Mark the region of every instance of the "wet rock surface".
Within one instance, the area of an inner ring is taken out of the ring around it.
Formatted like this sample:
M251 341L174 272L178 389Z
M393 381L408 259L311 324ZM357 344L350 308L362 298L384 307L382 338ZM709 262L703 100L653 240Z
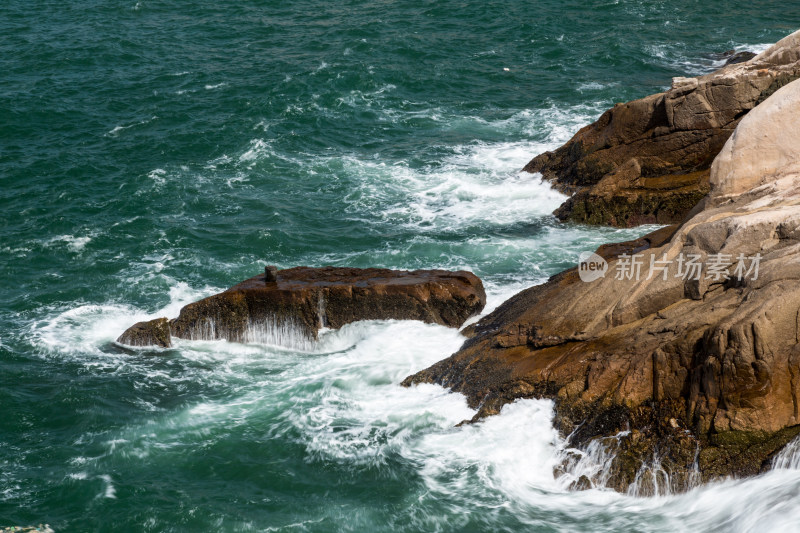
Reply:
M136 346L151 345L170 346L163 342L162 328L167 328L167 336L200 340L224 339L237 342L271 342L282 344L282 340L314 339L322 327L336 329L354 321L387 319L416 320L459 328L468 318L483 310L486 298L482 283L478 277L467 271L452 272L441 270L400 271L384 269L363 269L336 267L296 267L284 270L270 269L223 292L185 306L177 318L168 322L164 319L136 324L119 337L118 342Z
M710 165L744 115L780 88L800 76L800 31L780 41L763 53L751 58L746 53L732 54L726 66L713 73L695 78L675 78L669 91L626 103L621 103L606 112L594 123L582 129L567 143L557 150L539 155L523 168L526 172L539 173L561 191L572 195L555 213L559 219L585 223L618 226L632 226L644 223L672 224L680 222L710 189L708 181Z
M754 58L758 54L748 51L736 52L735 50L731 50L724 53L723 56L726 60L725 65L735 64L742 63Z
M573 445L584 449L599 442L613 455L601 483L624 492L635 485L639 493L658 493L664 489L683 490L700 481L722 477L752 475L770 467L772 457L800 432L800 200L800 84L800 80L785 86L745 117L727 142L710 170L710 192L684 223L638 240L598 249L610 264L606 276L591 282L582 282L576 268L554 276L545 284L522 291L465 331L470 337L458 353L406 379L404 385L426 382L438 383L465 394L471 406L479 410L475 419L498 413L502 406L518 398L550 398L556 401L556 424ZM703 270L687 275L686 258L695 257ZM637 253L641 268L637 276L632 257ZM650 266L666 266L666 275ZM586 488L586 479L574 488ZM655 472L667 473L661 480Z
M167 318L160 318L149 321L138 322L126 330L117 340L118 343L130 346L150 346L167 347L171 346L171 335L169 321Z

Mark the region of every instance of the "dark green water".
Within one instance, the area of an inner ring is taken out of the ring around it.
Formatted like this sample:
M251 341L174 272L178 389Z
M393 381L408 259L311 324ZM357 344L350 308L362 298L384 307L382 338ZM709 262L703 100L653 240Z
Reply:
M551 427L548 402L521 401L482 425L453 428L472 414L461 397L434 386L401 389L398 381L459 348L458 332L414 323L380 322L351 325L303 351L260 345L184 341L160 355L124 353L111 342L126 326L145 317L175 316L180 306L259 272L265 262L280 264L468 268L483 277L492 305L574 263L580 251L640 234L647 228L623 231L559 225L548 215L563 199L532 176L516 173L531 157L562 142L612 104L664 89L672 76L700 74L721 64L714 54L733 48L758 50L800 27L800 6L792 2L606 1L268 2L4 1L0 12L0 525L48 522L58 531L705 531L790 530L800 517L800 472L782 470L754 480L704 487L687 495L639 498L597 489L573 494L551 474L564 445Z

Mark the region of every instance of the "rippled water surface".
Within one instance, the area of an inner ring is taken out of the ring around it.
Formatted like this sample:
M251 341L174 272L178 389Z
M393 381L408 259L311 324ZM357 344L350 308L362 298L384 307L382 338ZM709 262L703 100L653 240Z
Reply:
M324 334L319 343L301 350L262 344L180 341L169 351L125 353L111 342L136 320L175 315L181 306L256 274L265 264L471 269L486 281L491 309L516 292L574 264L579 252L646 232L560 225L549 214L564 198L520 169L532 156L559 145L613 104L665 89L672 76L703 74L720 65L719 53L730 49L759 51L800 26L800 8L789 2L698 2L681 0L336 2L82 1L7 0L0 5L0 455L0 526L46 522L59 531L791 531L800 519L800 471L791 452L779 462L783 468L749 481L727 481L686 494L643 498L597 489L568 492L569 477L553 478L565 446L551 425L552 405L545 401L520 401L480 425L454 426L473 415L463 397L436 386L398 387L400 380L458 350L459 332L414 322L364 322Z

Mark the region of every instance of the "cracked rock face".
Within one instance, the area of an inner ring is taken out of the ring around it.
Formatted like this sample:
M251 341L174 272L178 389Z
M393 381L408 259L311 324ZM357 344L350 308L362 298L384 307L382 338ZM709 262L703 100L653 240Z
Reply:
M713 73L695 78L674 78L671 90L616 106L606 112L594 123L582 129L566 144L557 150L538 155L522 170L539 173L561 191L573 195L555 213L560 219L586 223L630 226L646 223L679 223L709 190L709 167L743 116L781 87L800 77L800 31L783 39L764 52L747 61L728 65Z
M199 340L223 339L236 342L262 342L280 344L300 344L315 339L320 327L339 328L349 323L362 320L416 320L458 328L470 317L479 313L485 305L486 297L481 280L471 272L434 270L400 271L384 269L363 269L336 267L296 267L274 272L270 269L223 292L182 307L178 318L168 321L164 318L136 324L123 333L116 342L137 346L153 345L170 346L170 335L180 338Z
M473 407L481 406L477 418L497 413L504 404L518 398L545 397L556 400L556 421L577 447L630 430L617 440L609 485L624 491L657 455L661 466L673 475L674 489L686 489L698 471L700 479L754 474L769 466L770 458L800 431L800 144L800 80L783 87L743 119L711 168L711 191L689 218L663 244L657 239L637 247L635 242L606 248L609 269L605 277L589 282L581 281L575 269L553 277L549 282L523 291L468 329L471 337L458 353L407 379L405 383L436 382L464 393ZM703 267L699 276L686 274L690 258ZM642 264L638 280L630 264Z

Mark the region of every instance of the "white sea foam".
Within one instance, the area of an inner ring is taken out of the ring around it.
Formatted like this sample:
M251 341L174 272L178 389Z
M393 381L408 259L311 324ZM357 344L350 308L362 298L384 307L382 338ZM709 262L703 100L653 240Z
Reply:
M708 73L720 68L725 65L727 58L712 59L699 56L697 50L687 50L684 44L679 42L668 42L670 43L651 44L644 47L644 51L658 62L691 76L696 76ZM757 54L772 46L772 43L763 43L759 44L735 44L729 48L736 52L749 51Z
M391 92L397 88L394 84L385 84L378 88L370 91L351 90L347 96L337 98L337 105L343 105L357 108L372 107L373 103L377 102L383 99L383 94Z
M518 172L532 154L542 150L529 143L503 143L491 145L481 144L460 148L456 154L445 159L440 168L412 169L402 163L391 165L384 163L351 158L344 161L349 175L358 177L362 193L349 196L352 207L362 212L377 202L385 206L381 216L388 222L410 225L421 230L444 231L471 224L503 224L534 219L549 213L563 201L565 196L554 190L536 175Z
M250 146L246 151L239 156L239 161L242 162L250 163L250 166L257 161L265 156L274 154L274 152L269 142L262 139L255 139L251 141Z
M175 341L183 357L215 372L205 376L223 386L238 384L222 401L202 401L145 428L134 426L109 441L108 453L142 458L183 446L187 440L201 439L207 446L235 427L250 424L253 418L262 418L265 411L277 413L275 431L283 433L295 427L312 458L381 464L390 452L404 447L416 428L448 428L473 415L461 395L450 394L439 386L427 385L406 389L397 384L415 370L433 363L458 347L462 339L456 331L445 327L405 321L351 323L340 330L323 332L313 352L301 352L256 344L239 344L220 341ZM220 436L219 427L227 429Z
M265 317L256 321L248 321L240 341L247 344L256 344L303 351L311 351L317 349L317 342L309 335L298 321L290 318ZM211 318L207 318L191 328L184 337L191 341L212 341L232 338L231 332L222 328Z
M124 125L117 125L111 130L106 133L106 136L116 137L121 132L128 129L147 124L159 118L157 116L153 116L150 118Z
M411 437L415 427L447 428L473 415L461 396L449 394L439 387L429 385L408 389L397 386L401 380L416 369L429 365L459 346L462 339L455 331L443 327L413 322L392 321L355 325L340 333L332 333L334 338L323 342L341 343L345 336L352 344L350 348L330 354L324 360L312 362L317 371L312 373L323 385L301 411L290 414L289 420L307 436L307 445L312 453L320 456L380 463L389 451L402 449Z
M440 166L418 169L412 168L405 162L390 163L353 157L347 157L320 162L326 166L332 166L335 173L342 166L349 179L355 179L358 189L344 197L351 215L361 216L365 213L372 213L392 224L403 224L423 232L452 230L465 225L482 224L495 225L534 220L549 213L564 201L565 196L555 190L536 175L518 172L534 154L556 147L557 143L510 143L479 143L457 147L452 155L445 158ZM239 163L251 169L267 158L287 159L275 151L268 141L254 138L249 148L238 157ZM306 165L301 161L287 161L291 164Z
M577 90L582 93L588 91L597 91L619 85L615 82L611 83L601 83L593 81L591 82L587 82L581 83L577 86Z
M113 484L113 481L110 475L104 474L98 477L103 481L104 485L104 489L100 496L110 499L116 499L116 490Z
M503 131L518 131L529 134L547 131L547 142L524 142L476 143L456 147L452 155L444 158L441 165L414 170L402 163L391 165L369 161L349 160L350 170L354 175L363 176L362 185L371 200L391 193L401 197L400 201L392 202L390 198L385 198L385 203L394 205L385 210L383 215L388 221L410 224L423 231L428 228L439 232L465 225L505 224L532 220L552 212L566 197L536 176L519 171L534 156L547 150L552 150L571 137L577 129L592 119L596 109L581 106L573 110L549 109L520 112L507 119L494 122L486 126Z
M205 167L216 172L250 173L261 165L295 166L300 172L315 175L322 171L334 175L342 174L348 183L354 181L354 187L344 198L348 215L355 218L378 217L392 225L403 225L422 234L456 231L469 226L493 226L529 222L546 216L566 198L537 176L519 171L534 155L555 148L570 138L577 130L600 114L607 102L563 108L554 105L541 109L520 111L506 118L488 121L480 117L458 115L447 109L431 108L412 103L383 105L397 87L387 84L368 92L354 91L339 99L334 109L320 108L318 103L289 104L285 115L304 114L310 111L324 114L337 113L340 106L373 110L389 121L398 122L421 120L438 122L443 131L471 131L543 139L517 142L470 142L466 144L439 147L445 154L438 159L438 163L420 167L406 161L353 155L332 157L327 155L289 154L275 148L272 139L259 137L251 140L249 146L238 155L221 162L211 161ZM233 167L220 170L220 165Z
M153 180L156 185L163 185L166 181L166 170L159 168L153 170L148 173L148 177Z
M735 48L737 52L745 51L749 51L758 54L762 53L775 44L776 43L762 43L760 44L755 44L747 45L749 44L737 45Z
M61 236L54 237L45 243L46 246L58 244L63 244L67 246L67 248L76 253L83 251L85 247L92 239L93 235L78 236L72 235L59 235Z
M720 482L699 487L686 493L648 497L620 494L601 486L575 493L566 489L573 477L554 478L553 469L564 456L564 442L552 427L552 407L549 401L521 400L505 407L500 414L475 425L428 434L408 450L409 456L422 465L420 471L430 491L460 502L465 511L471 507L494 499L501 505L510 507L517 516L522 517L547 511L563 516L561 523L565 531L579 530L610 531L634 530L645 531L754 531L756 527L768 531L794 531L800 512L794 496L800 487L800 474L796 471L775 471L752 479ZM586 451L585 473L602 479L604 465L611 456L600 451Z
M484 489L501 488L505 494L514 499L528 499L544 490L559 490L552 473L558 461L555 451L560 439L552 424L552 403L544 400L525 400L506 406L502 415L490 418L480 423L467 425L435 433L427 433L414 448L409 448L406 452L409 456L422 464L421 473L429 489L455 496L478 480Z
M12 248L8 246L3 246L5 247L0 248L0 254L7 255L13 255L19 257L25 257L33 248L21 246Z
M30 328L35 344L44 349L46 353L65 354L94 354L106 357L100 350L102 346L113 341L133 323L165 316L174 317L184 305L214 293L215 289L207 287L201 290L191 289L186 283L175 283L170 289L170 302L163 308L152 314L123 304L86 304L64 309L53 309L49 317L33 323Z

